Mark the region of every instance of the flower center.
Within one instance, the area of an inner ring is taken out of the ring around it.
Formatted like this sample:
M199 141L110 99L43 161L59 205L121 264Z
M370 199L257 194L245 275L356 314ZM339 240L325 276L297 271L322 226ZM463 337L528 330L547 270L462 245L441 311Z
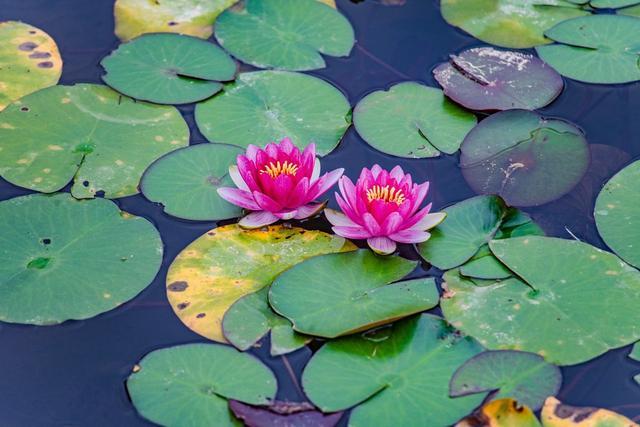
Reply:
M271 162L263 167L263 169L259 172L262 174L268 174L272 178L276 178L281 175L286 175L295 176L298 170L298 165L288 161L282 162L279 161L275 162Z
M387 185L383 187L378 185L375 185L367 190L367 198L369 202L376 200L381 200L385 202L392 203L397 203L395 204L400 205L405 201L406 197L402 191L392 186Z

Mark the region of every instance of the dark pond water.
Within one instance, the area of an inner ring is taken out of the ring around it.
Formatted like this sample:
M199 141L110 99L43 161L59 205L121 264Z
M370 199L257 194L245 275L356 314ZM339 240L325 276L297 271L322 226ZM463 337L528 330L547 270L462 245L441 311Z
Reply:
M0 324L0 426L140 426L149 424L138 416L128 400L124 382L134 363L150 351L168 346L205 340L186 328L175 316L165 297L164 279L168 265L181 249L216 224L179 221L164 214L160 208L139 195L115 201L122 209L147 218L160 230L165 246L164 264L155 281L134 300L116 310L87 321L66 323L56 327L36 327ZM451 53L481 44L448 25L440 17L437 0L408 0L403 7L386 7L377 0L365 0L356 4L346 0L338 0L339 7L355 27L358 43L349 59L328 59L328 68L311 73L330 81L344 91L353 105L370 92L406 80L417 80L436 87L429 71ZM527 210L551 235L572 239L571 234L598 247L603 245L597 234L591 213L595 196L603 182L630 160L640 157L640 84L616 86L596 86L567 81L564 93L542 113L565 118L578 124L586 131L590 143L613 148L598 147L590 173L572 194L545 206ZM0 20L21 20L41 28L53 36L65 60L61 83L100 82L99 60L117 46L118 42L113 33L112 0L0 0ZM628 347L613 351L588 363L564 369L564 385L558 397L568 404L602 406L640 420L640 388L631 378L640 371L640 364L627 358ZM431 197L437 209L474 195L458 170L456 156L427 160L404 160L381 154L368 147L351 128L337 150L322 160L324 169L346 166L348 176L355 178L362 167L378 163L389 168L399 163L418 180L431 180ZM312 352L305 349L287 357L288 366L282 358L268 358L266 351L258 351L260 357L276 371L280 385L279 397L298 401L302 397L287 368L299 373ZM0 180L0 201L29 192ZM192 144L205 141L193 124L193 107L181 109L192 127ZM408 247L403 255L416 257ZM606 317L607 312L592 315Z

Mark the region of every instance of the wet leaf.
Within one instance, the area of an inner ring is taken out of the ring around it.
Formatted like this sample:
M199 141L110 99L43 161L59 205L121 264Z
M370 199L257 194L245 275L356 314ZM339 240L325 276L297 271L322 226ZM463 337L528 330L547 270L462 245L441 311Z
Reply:
M456 371L450 382L450 393L452 397L464 396L477 393L496 392L491 396L493 401L508 398L512 399L535 410L541 409L547 397L556 395L560 389L562 381L562 375L559 368L546 362L542 357L536 354L518 351L506 350L482 352L467 361Z
M596 200L594 215L599 232L606 244L623 259L636 267L640 268L640 161L636 161L623 169L607 182Z
M113 202L103 199L77 201L65 192L52 196L36 194L19 197L0 202L0 216L3 220L0 224L0 320L5 322L44 325L56 324L71 319L86 319L115 308L134 297L152 281L161 264L163 248L159 233L147 220L121 212Z
M621 8L638 4L640 0L591 0L590 5L595 8L609 8L614 9Z
M465 136L476 123L476 117L446 99L442 91L413 82L406 82L395 85L387 91L376 91L363 98L354 109L354 124L361 137L374 148L385 153L401 157L417 158L434 157L442 153L453 154L458 150Z
M306 403L277 402L267 407L263 407L248 405L238 401L231 400L228 405L236 417L243 421L244 424L249 427L332 427L336 425L342 416L342 412L335 413L326 415L315 409L313 405Z
M213 24L217 16L227 8L234 4L237 0L156 0L152 1L146 0L116 0L114 7L115 25L115 33L124 42L146 33L153 33L166 32L185 34L204 39L208 39L213 33Z
M544 204L559 198L570 191L581 179L585 173L589 164L589 149L583 132L576 126L564 120L543 117L534 112L523 110L508 110L493 115L480 122L466 137L461 147L460 167L467 182L478 194L499 194L510 206L532 206Z
M424 421L429 420L429 425L438 426L450 425L468 413L481 402L484 396L478 395L455 398L449 397L448 383L451 376L462 363L482 350L475 340L460 335L441 318L426 314L406 319L389 326L357 336L351 336L329 341L313 357L305 369L302 379L305 392L314 404L324 411L338 411L357 405L351 412L348 426L425 426Z
M169 301L180 320L193 331L212 340L224 342L222 327L223 316L233 303L243 296L257 291L269 285L278 274L305 259L322 254L351 250L355 248L353 244L342 238L317 231L310 231L295 227L272 226L259 230L245 230L234 224L213 229L194 241L179 254L170 266L167 276L167 294Z
M543 32L564 20L590 14L578 5L562 0L441 0L441 11L444 18L449 24L456 26L485 42L499 46L515 48L527 48L551 42L544 36Z
M468 49L457 55L451 55L450 61L440 65L433 70L434 77L443 88L445 95L468 109L476 110L539 109L551 103L562 91L564 85L561 76L552 68L534 56L518 52L499 50L489 47Z
M320 79L305 74L277 71L260 71L240 74L236 82L225 87L224 92L213 98L197 105L195 115L199 129L209 141L231 144L245 148L250 144L262 146L271 141L279 141L288 136L298 147L303 148L313 141L317 146L317 152L321 155L328 154L337 146L350 124L348 117L350 106L344 95L332 85Z
M164 426L235 426L239 424L228 409L227 399L233 399L256 405L267 404L274 399L277 389L277 382L273 373L256 358L248 354L241 353L231 347L214 344L188 344L153 351L142 359L139 364L139 369L130 375L127 381L127 388L132 401L137 410L145 419Z
M195 37L166 33L143 35L129 42L123 44L100 62L106 73L102 77L103 81L116 90L128 96L141 100L162 104L182 104L195 102L208 98L222 89L220 82L234 80L236 71L236 65L232 58L217 46L209 42Z
M556 69L559 73L572 79L589 83L606 84L631 82L640 80L640 70L638 63L640 56L638 49L640 42L640 20L631 17L606 14L571 19L560 24L545 32L546 36L557 42L556 44L538 47L537 52L540 58Z
M536 236L522 237L491 241L490 246L495 256L518 276L480 286L461 276L458 270L449 271L444 276L446 295L440 302L446 318L456 327L477 339L488 349L512 349L538 353L551 363L562 365L572 365L589 360L611 349L627 345L640 339L640 323L636 314L640 298L640 272L628 266L614 255L578 241ZM595 313L608 313L605 318Z
M80 84L72 86L56 86L33 93L12 104L0 113L0 175L12 184L38 191L50 193L62 189L73 179L71 192L75 198L90 198L103 191L105 197L112 198L128 196L138 193L138 183L143 172L154 160L175 149L188 144L189 130L184 120L175 108L136 102L100 85Z
M348 20L335 9L315 0L245 0L234 7L229 9L219 16L215 28L215 36L220 45L241 61L259 68L270 68L297 71L302 71L325 68L325 61L322 55L337 57L349 56L354 43L354 32Z
M541 416L543 427L638 427L638 424L621 415L605 409L585 407L575 407L563 404L554 397L549 397L545 403Z
M176 217L193 220L217 220L233 218L240 216L241 212L240 208L225 201L217 193L217 188L234 186L228 172L229 166L235 164L237 155L243 152L239 147L221 144L199 144L174 151L159 159L148 168L142 178L140 185L141 192L151 201L162 204L166 213Z
M472 415L457 423L455 427L541 427L541 425L529 407L519 405L520 403L512 399L497 399L486 404Z
M48 34L38 28L25 23L14 21L0 22L0 111L13 101L38 90L55 85L59 80L62 70L62 60L56 43Z

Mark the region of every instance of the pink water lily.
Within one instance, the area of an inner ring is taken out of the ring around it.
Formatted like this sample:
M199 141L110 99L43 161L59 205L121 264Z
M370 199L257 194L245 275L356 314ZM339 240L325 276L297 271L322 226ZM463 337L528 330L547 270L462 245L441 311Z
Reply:
M377 253L386 255L395 252L398 243L420 243L430 238L428 231L444 220L446 213L430 213L431 203L420 210L420 206L428 193L429 183L413 184L411 174L405 174L401 167L397 166L389 172L375 164L370 170L364 167L355 185L346 175L339 180L340 194L336 193L336 199L343 213L328 209L324 213L333 226L333 231L343 237L353 239L367 239L368 245Z
M315 154L315 144L309 144L302 153L288 137L277 143L269 143L263 150L254 145L249 145L245 154L237 156L237 165L232 165L229 169L230 176L237 188L224 187L218 189L218 194L227 201L252 212L240 220L239 225L245 228L259 228L281 220L302 219L315 215L323 209L326 203L315 202L316 199L334 185L343 174L344 169L336 169L320 177L320 163Z

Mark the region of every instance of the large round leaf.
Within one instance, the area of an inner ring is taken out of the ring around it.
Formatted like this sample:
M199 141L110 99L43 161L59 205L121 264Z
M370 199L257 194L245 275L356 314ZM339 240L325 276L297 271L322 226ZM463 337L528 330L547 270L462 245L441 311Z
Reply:
M350 124L348 116L350 108L348 101L340 91L330 84L320 79L299 73L276 71L241 73L235 83L226 86L223 93L211 99L197 105L195 115L198 127L207 139L213 142L226 143L243 147L253 144L263 146L272 141L278 141L286 137L290 137L298 147L302 148L313 142L317 145L317 152L321 155L327 154L337 146Z
M335 9L315 0L246 0L227 10L218 18L215 28L215 35L218 42L234 56L244 62L260 68L271 68L300 71L324 68L325 62L321 54L337 57L348 56L354 43L354 32L348 20Z
M133 298L152 281L160 266L163 251L161 238L156 230L147 220L121 212L113 202L103 199L76 201L67 192L55 195L28 195L0 202L0 321L41 325L54 324L71 319L85 319L110 310Z
M621 8L638 4L640 0L591 0L590 5L595 8L610 8L612 9Z
M640 68L638 64L640 57L638 47L640 43L640 20L632 17L605 14L578 18L561 23L544 33L559 44L537 47L538 55L563 75L573 79L590 83L598 83L602 84L630 82L640 80Z
M512 278L479 286L461 276L456 269L444 275L447 292L441 303L445 317L458 328L477 339L489 349L514 349L538 353L551 363L569 365L587 361L609 350L636 342L640 337L640 318L637 308L640 303L640 272L630 267L614 255L577 241L534 236L491 241L490 245L494 255L523 280Z
M217 220L233 218L240 216L241 212L240 208L227 202L218 195L217 188L234 186L228 172L230 165L235 164L236 158L243 151L237 147L220 144L199 144L174 151L154 162L147 170L141 179L140 190L151 201L161 203L166 213L181 218L193 220Z
M613 251L630 264L640 268L640 161L636 161L615 175L604 187L597 198L594 215L599 232L603 239Z
M534 56L518 52L499 50L489 47L468 49L457 55L451 55L450 61L440 65L433 70L434 77L443 88L445 95L467 108L477 110L538 109L552 102L561 92L564 85L561 76L552 68Z
M640 17L640 5L635 5L637 6L633 6L618 10L617 13L622 15L626 15L636 17Z
M354 111L354 124L361 137L375 148L388 154L402 157L421 158L438 156L442 152L452 154L458 150L465 136L476 123L476 117L446 99L441 90L412 82L396 84L387 91L379 91L369 94L359 102Z
M184 34L207 39L213 34L213 24L216 17L228 7L234 4L237 0L116 0L114 7L115 25L115 34L124 42L146 33L168 32Z
M257 359L250 355L241 353L230 347L214 344L188 344L154 351L143 358L127 380L127 388L133 404L143 417L155 423L165 426L197 427L202 426L238 426L238 422L229 411L227 399L233 399L252 404L267 404L276 397L277 382L273 373Z
M389 284L401 279L413 270L417 263L397 256L381 257L368 250L360 250L352 253L332 254L313 258L297 265L280 275L274 282L270 290L269 301L274 310L291 320L296 331L311 335L331 338L364 330L419 312L429 309L437 305L438 293L433 279L418 279Z
M496 392L490 397L494 400L509 398L516 400L520 404L525 405L536 411L542 407L546 398L558 394L562 381L562 376L559 368L545 361L541 356L531 353L508 350L501 351L487 351L479 354L470 359L456 371L450 382L450 395L456 397L479 393Z
M460 167L467 182L479 194L499 194L510 206L531 206L544 204L554 200L569 192L580 180L586 171L589 163L589 149L584 135L581 130L571 123L558 119L548 119L528 110L508 110L490 116L475 127L466 137L461 147Z
M549 397L545 403L541 416L543 427L638 427L638 424L620 414L604 409L588 407L576 407L564 404L554 397Z
M58 82L62 71L62 60L55 41L45 32L33 26L17 21L0 22L0 111L10 103L37 90L54 85Z
M54 192L64 187L73 179L74 183L71 192L75 198L92 198L99 191L109 198L122 197L137 193L139 180L143 172L154 160L170 151L188 144L189 130L184 120L175 108L141 103L122 96L105 86L86 84L71 86L56 86L33 93L12 104L0 113L0 175L9 182L19 186L43 192Z
M459 27L482 41L500 46L516 48L526 48L551 42L543 36L544 31L564 20L589 14L578 5L562 0L441 0L441 11L444 18L449 24Z
M474 339L459 335L441 318L425 314L406 319L384 328L357 336L346 337L328 342L314 356L305 369L302 379L305 392L312 402L322 410L328 412L341 410L357 405L352 411L349 422L349 426L424 426L427 419L430 426L448 426L467 414L483 400L483 394L452 399L449 395L449 378L462 363L482 350Z
M210 339L224 342L222 327L223 316L232 304L243 296L257 291L269 285L278 274L309 257L324 254L349 250L353 250L353 244L340 237L320 232L282 226L272 226L262 230L245 230L234 224L213 229L194 241L181 252L172 263L167 274L167 293L169 301L179 318L193 331Z
M180 104L196 102L210 97L222 88L221 81L233 81L236 71L236 64L222 49L207 41L194 37L168 33L143 35L121 46L100 62L106 72L102 77L103 81L119 92L137 99L163 104Z

